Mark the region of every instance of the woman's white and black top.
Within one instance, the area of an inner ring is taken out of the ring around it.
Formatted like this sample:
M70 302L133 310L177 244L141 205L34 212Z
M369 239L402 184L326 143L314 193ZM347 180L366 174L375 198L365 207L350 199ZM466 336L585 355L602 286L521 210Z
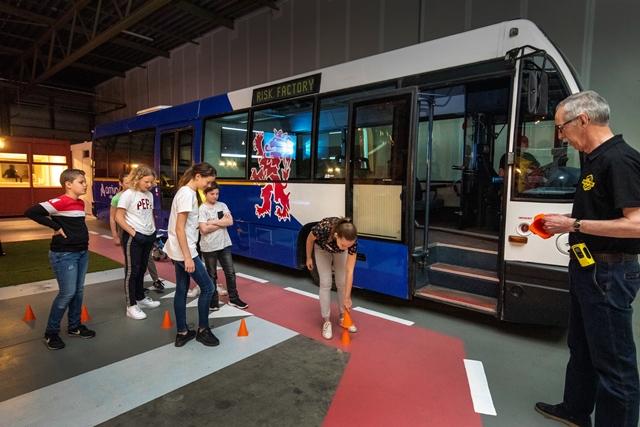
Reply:
M337 246L336 240L333 238L331 233L335 226L342 219L337 217L329 217L322 220L311 229L311 233L316 237L316 244L326 251L332 253L344 252ZM348 254L352 255L357 253L357 238L356 241L348 250Z

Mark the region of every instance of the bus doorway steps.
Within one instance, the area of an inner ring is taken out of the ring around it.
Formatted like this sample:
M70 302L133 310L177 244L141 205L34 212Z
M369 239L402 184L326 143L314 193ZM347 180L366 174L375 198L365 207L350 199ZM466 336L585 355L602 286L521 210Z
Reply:
M441 287L433 285L428 285L419 289L415 293L415 297L438 302L475 311L494 316L497 314L497 299L493 298L461 291Z
M498 285L499 281L496 272L477 268L450 264L442 262L437 262L428 266L428 275L430 284L454 290L466 292L472 294L494 298L498 297Z

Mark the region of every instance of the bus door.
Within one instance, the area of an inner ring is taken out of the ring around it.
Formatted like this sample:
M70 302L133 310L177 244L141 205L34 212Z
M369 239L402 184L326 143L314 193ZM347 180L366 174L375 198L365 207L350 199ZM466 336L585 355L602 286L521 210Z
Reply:
M410 213L409 205L412 201L409 195L413 186L409 179L413 156L410 147L413 136L415 91L405 90L382 97L351 102L349 133L350 137L349 156L350 160L346 183L346 211L358 229L358 260L355 273L355 286L398 297L408 298L410 294L409 283L409 243L413 228L408 226Z
M189 127L187 128L173 129L161 131L160 138L159 173L159 182L161 211L158 228L162 229L166 229L168 224L168 218L173 198L177 190L177 185L179 180L182 175L192 164L193 128Z
M514 88L514 102L517 113L513 118L508 154L505 191L506 195L503 250L504 254L504 290L500 317L506 321L545 324L566 324L570 301L566 266L569 261L568 232L544 239L531 232L530 225L538 214L551 213L567 214L571 212L573 197L580 178L580 154L560 138L555 129L554 115L557 104L570 94L565 77L553 62L543 51L524 56L517 61L519 72Z

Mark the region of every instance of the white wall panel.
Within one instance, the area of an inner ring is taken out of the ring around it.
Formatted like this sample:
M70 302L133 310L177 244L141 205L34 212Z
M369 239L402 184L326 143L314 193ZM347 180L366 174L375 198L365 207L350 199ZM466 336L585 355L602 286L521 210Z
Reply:
M200 46L196 49L198 65L197 81L198 83L198 98L204 98L213 95L213 80L214 78L212 70L212 50L213 38L211 34L199 39Z
M230 31L220 31L213 34L213 65L214 83L213 88L214 94L227 92L229 89L229 39Z
M271 37L270 44L270 80L280 79L293 74L292 72L291 35L291 4L288 2L279 4L280 11L274 12L271 19L270 32Z
M383 45L383 51L391 50L415 44L419 42L419 24L420 0L383 0L384 11L383 20L384 24Z
M516 0L473 0L471 10L471 28L477 28L494 24L503 21L517 19L520 17L520 2Z
M229 62L230 68L229 89L232 90L239 89L247 86L247 63L248 65L247 56L248 47L247 38L247 21L237 22L235 23L236 29L230 33L229 42L230 61Z
M343 0L317 0L317 14L318 48L319 68L326 67L347 61L346 37L347 23L346 25L347 9L347 2Z
M293 74L297 74L313 70L317 68L315 51L316 47L316 29L317 21L315 12L316 8L315 2L307 0L292 0L293 19L292 23L293 27L292 51L293 57Z
M465 6L466 0L449 0L445 2L440 0L423 0L423 15L425 20L423 25L424 41L435 39L464 31L465 15Z
M182 47L172 52L169 62L170 76L169 86L171 87L171 104L176 105L184 103L184 77L183 70L184 62L183 57L184 57Z
M270 49L268 28L269 22L269 14L261 14L253 17L248 20L248 35L249 39L248 46L248 85L251 86L270 80L269 75L270 57L269 50Z
M184 98L183 102L190 102L199 99L198 92L198 74L199 72L198 59L196 51L197 47L189 42L183 50L183 67Z
M380 16L380 0L348 0L349 5L348 18L348 23L349 38L348 42L349 54L348 60L351 60L375 54L381 52L380 41L380 26L379 22Z

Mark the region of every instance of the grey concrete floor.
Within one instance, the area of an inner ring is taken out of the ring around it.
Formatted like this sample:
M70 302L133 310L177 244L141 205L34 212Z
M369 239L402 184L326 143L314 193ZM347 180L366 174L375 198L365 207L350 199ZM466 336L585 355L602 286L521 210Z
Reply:
M420 300L406 301L357 290L353 294L354 306L360 306L413 321L416 327L422 327L460 339L464 342L467 358L483 362L497 416L483 416L483 424L488 427L508 427L519 426L530 427L559 425L543 418L532 409L536 401L559 402L562 397L565 365L568 359L565 329L557 328L510 324L500 322L490 317ZM263 278L283 287L293 287L310 292L318 291L306 272L293 270L235 257L236 271ZM636 342L640 342L640 297L634 302L634 333ZM88 220L89 229L108 234L108 226L94 220ZM4 240L6 235L13 235L0 219L0 239ZM36 224L32 232L43 234ZM24 231L24 225L14 227ZM365 333L375 333L375 331L361 331Z

